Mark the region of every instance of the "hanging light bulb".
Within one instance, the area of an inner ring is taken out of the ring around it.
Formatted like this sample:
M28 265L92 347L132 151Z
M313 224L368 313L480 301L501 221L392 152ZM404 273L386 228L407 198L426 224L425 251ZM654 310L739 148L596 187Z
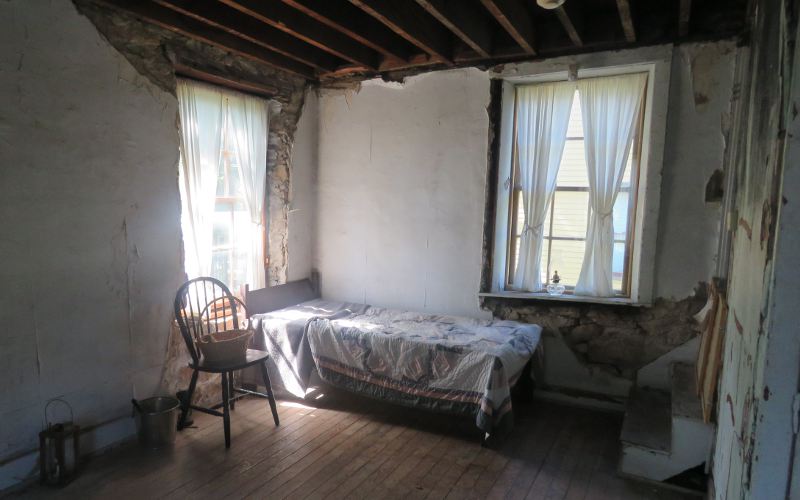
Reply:
M536 3L542 8L550 10L555 9L561 6L566 0L536 0Z

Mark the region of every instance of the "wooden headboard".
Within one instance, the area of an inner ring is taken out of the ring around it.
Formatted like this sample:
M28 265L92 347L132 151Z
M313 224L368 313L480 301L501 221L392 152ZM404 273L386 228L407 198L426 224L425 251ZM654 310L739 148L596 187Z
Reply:
M280 285L254 290L246 289L245 294L245 302L248 314L248 317L255 314L266 313L318 298L320 297L318 282L315 274L312 274L311 278L290 282Z

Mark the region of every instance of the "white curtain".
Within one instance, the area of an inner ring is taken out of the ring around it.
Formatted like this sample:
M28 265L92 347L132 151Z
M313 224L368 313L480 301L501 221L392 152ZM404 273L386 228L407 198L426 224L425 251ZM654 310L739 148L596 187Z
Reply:
M247 273L249 285L253 288L262 288L266 286L263 238L264 228L262 217L264 204L266 184L268 123L269 115L269 102L263 99L237 93L232 93L227 97L229 126L229 137L241 170L243 188L251 225L249 233L250 241L246 243L250 245L249 259Z
M212 238L216 188L221 155L224 116L223 93L215 87L188 80L178 79L177 90L181 125L180 140L181 168L179 172L179 185L181 197L186 271L189 278L210 275Z
M590 209L585 252L581 271L575 289L575 294L595 296L613 296L612 273L613 241L613 206L619 191L641 108L647 79L647 74L640 73L613 77L581 80L577 82L581 103L585 142L585 152L589 182L589 199Z
M539 291L543 288L540 269L544 221L548 205L555 188L557 175L565 143L571 107L576 85L570 82L558 82L518 87L516 93L517 136L517 157L525 221L520 239L518 262L513 281L514 288L529 291Z

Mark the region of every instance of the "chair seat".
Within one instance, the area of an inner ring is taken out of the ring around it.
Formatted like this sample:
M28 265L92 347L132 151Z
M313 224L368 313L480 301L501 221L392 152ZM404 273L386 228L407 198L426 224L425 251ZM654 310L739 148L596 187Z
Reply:
M202 357L197 365L192 361L189 362L189 366L200 371L212 373L220 373L240 370L256 364L260 363L269 358L269 352L252 349L247 349L245 358L233 362L223 363L207 363Z

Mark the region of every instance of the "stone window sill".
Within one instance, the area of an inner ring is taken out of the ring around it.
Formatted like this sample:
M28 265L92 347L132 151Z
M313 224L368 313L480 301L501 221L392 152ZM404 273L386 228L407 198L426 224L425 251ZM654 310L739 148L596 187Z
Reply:
M627 297L600 297L578 296L570 294L566 294L558 296L552 296L546 293L521 292L511 291L499 291L495 292L486 292L478 293L479 297L489 297L526 300L541 301L551 301L573 303L583 303L600 304L642 307L652 305L647 303L635 302L631 299Z

